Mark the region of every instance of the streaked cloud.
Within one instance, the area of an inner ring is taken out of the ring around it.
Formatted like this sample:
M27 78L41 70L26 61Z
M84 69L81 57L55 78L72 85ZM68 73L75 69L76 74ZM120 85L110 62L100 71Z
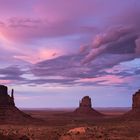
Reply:
M26 93L28 89L32 94L37 91L39 94L37 98L43 99L43 95L39 92L45 93L46 88L52 89L47 91L56 95L49 98L58 98L62 90L57 94L56 93L57 91L52 87L65 89L65 92L71 93L75 90L77 94L75 96L81 96L82 89L86 88L85 92L88 91L92 93L93 89L90 87L95 87L96 91L103 91L105 97L109 96L112 99L118 95L114 95L111 96L107 94L105 89L109 87L110 91L115 91L123 94L124 90L129 93L133 90L139 87L140 69L139 65L140 63L140 17L139 19L140 11L140 2L135 0L127 1L129 0L106 0L102 1L98 0L73 0L69 1L61 0L56 1L52 0L32 0L28 1L14 0L0 0L0 79L0 84L5 84L16 88L21 95L23 90ZM18 100L33 100L29 97L21 96ZM66 95L62 94L66 99ZM73 93L71 99L73 99Z

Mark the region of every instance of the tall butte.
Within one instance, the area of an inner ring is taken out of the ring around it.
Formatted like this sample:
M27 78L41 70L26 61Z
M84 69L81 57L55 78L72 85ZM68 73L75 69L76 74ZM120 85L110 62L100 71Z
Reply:
M95 116L95 117L99 116L103 116L104 115L92 108L91 98L88 96L86 96L81 99L83 100L80 100L79 105L79 107L73 112L78 115Z
M132 102L133 100L132 106L132 110L135 112L139 112L140 114L140 90L139 90L134 94L133 95Z
M5 123L5 122L10 123L8 122L12 123L10 122L15 123L23 121L22 122L30 121L33 118L30 115L26 114L18 109L15 105L14 98L14 91L12 88L11 95L12 96L8 95L8 90L7 86L1 85L0 86L0 122Z
M132 99L132 109L125 114L123 115L126 117L127 117L131 119L140 119L140 90L137 91L137 92L133 94Z

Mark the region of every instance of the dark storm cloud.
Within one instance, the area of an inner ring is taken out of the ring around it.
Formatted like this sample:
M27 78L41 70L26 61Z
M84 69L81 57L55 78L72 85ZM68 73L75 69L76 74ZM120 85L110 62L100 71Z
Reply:
M83 66L80 61L84 58L83 57L82 55L76 55L62 56L51 60L47 60L36 64L32 67L31 71L36 77L40 77L40 79L32 81L29 82L31 82L43 84L48 83L55 83L71 85L77 85L75 84L83 85L88 83L85 83L78 81L77 80L89 78L99 78L98 82L92 82L93 85L93 83L97 85L98 85L103 82L109 79L104 80L100 80L99 76L100 77L101 77L109 75L116 76L127 77L131 76L130 74L126 72L124 73L122 72L114 74L110 72L111 73L108 73L104 70L112 67L117 65L121 62L132 60L135 58L135 55L131 54L122 54L115 54L107 55L107 54L100 57L99 57L91 63ZM64 78L62 79L46 79L51 76L60 76ZM43 79L45 78L46 80Z
M0 68L0 79L3 80L17 80L22 81L25 79L21 77L24 73L22 70L19 70L21 69L16 66L8 66L10 67Z
M127 30L122 28L119 32L117 29L113 29L113 30L117 30L110 33L110 32L105 33L102 35L97 36L94 38L93 45L91 45L91 49L90 49L88 54L85 57L82 62L84 64L89 63L95 59L99 56L107 53L110 54L112 53L117 54L135 54L139 53L138 50L138 46L135 41L139 38L139 33L136 32L132 30L131 32L127 32ZM138 57L138 55L134 56L137 57ZM120 32L121 31L122 31L122 33ZM128 34L125 34L126 33Z

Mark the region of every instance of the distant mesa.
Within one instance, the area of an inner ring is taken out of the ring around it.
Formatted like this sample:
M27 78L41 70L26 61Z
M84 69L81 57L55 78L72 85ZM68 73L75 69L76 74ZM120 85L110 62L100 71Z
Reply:
M31 120L33 118L30 115L26 114L18 109L15 105L14 98L14 91L12 88L11 95L12 96L8 95L8 90L7 86L1 85L0 86L0 122L13 122L15 123L21 121L23 122Z
M138 90L134 95L133 93L132 100L132 109L125 114L123 115L126 117L134 119L140 119L140 90Z
M92 108L91 98L88 96L86 96L81 99L83 100L80 100L79 105L79 106L74 112L75 114L80 115L87 115L98 116L102 116L104 115Z

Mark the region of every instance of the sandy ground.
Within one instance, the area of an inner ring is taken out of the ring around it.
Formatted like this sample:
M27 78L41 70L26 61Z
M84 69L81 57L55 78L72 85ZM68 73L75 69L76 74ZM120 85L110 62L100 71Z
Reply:
M30 123L25 125L23 121L22 124L1 124L0 127L0 134L11 136L16 135L21 136L25 135L31 140L140 140L140 120L130 119L131 120L123 119L119 117L128 111L128 109L123 109L119 108L115 109L111 108L106 109L108 108L101 109L100 107L99 111L105 114L105 116L101 118L95 118L90 116L90 117L71 116L68 112L70 112L73 110L58 110L60 109L54 110L24 110L24 113L25 112L36 118L42 119L42 123L34 124Z

